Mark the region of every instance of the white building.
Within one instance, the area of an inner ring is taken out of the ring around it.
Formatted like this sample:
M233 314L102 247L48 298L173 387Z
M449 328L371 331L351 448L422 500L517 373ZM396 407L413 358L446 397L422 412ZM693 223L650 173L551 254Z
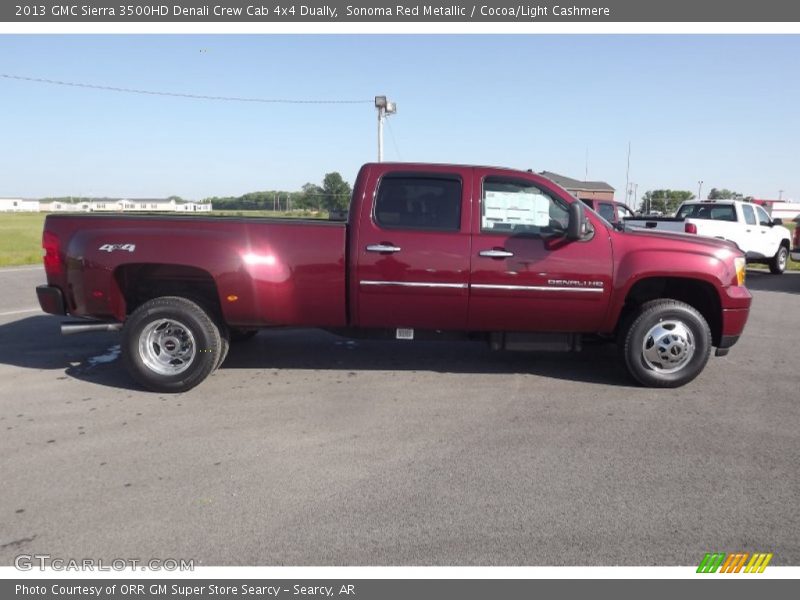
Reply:
M40 209L38 200L28 200L20 198L0 198L0 212L38 212Z
M100 199L91 201L89 207L90 212L208 212L212 210L212 203L201 203L186 201L177 201L173 199L144 199L126 198L124 199Z
M177 212L181 213L210 212L213 204L171 199L130 199L102 198L76 202L69 202L57 200L48 201L30 200L19 198L0 198L0 212L145 212Z

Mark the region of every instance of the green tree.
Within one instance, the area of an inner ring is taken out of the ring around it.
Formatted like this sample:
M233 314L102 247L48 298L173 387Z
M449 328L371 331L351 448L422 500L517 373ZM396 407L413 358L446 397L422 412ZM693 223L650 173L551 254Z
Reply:
M324 178L322 187L323 193L323 206L328 210L343 210L347 208L349 204L352 191L350 184L343 179L340 173L336 172L326 173Z
M708 200L718 200L722 199L741 200L748 202L752 202L753 198L752 196L744 196L743 194L724 188L722 189L712 188L708 195Z
M657 190L647 191L642 198L642 202L639 209L641 213L646 214L654 211L658 211L665 215L670 215L675 213L680 205L685 201L694 199L696 197L690 191L680 190L661 189Z
M321 210L325 193L322 187L312 183L307 183L302 186L301 190L298 194L297 205L300 208Z

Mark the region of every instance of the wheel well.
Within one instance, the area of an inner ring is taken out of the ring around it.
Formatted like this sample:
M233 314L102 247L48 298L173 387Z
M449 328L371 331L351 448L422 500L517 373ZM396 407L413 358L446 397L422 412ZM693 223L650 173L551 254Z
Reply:
M641 280L630 289L626 297L622 312L618 321L618 327L634 314L641 305L651 300L666 298L677 300L688 304L696 309L706 320L711 330L713 345L717 346L721 338L722 324L720 299L714 287L710 284L700 280L685 278L655 277Z
M198 303L211 313L214 318L221 322L222 313L216 284L212 276L204 270L189 266L162 264L128 264L115 269L114 276L120 291L125 300L126 314L130 314L144 302L162 296L178 296L190 299Z
M786 239L782 239L780 245L790 250L790 241Z

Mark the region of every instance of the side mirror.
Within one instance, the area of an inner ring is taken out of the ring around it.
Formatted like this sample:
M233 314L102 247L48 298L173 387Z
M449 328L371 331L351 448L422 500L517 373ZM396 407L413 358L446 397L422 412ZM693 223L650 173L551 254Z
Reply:
M783 220L780 218L774 218L771 223L773 226L776 225L783 225Z
M583 237L585 230L585 214L583 201L575 201L570 204L568 210L568 217L569 217L566 235L566 238L571 241L575 241L579 240Z

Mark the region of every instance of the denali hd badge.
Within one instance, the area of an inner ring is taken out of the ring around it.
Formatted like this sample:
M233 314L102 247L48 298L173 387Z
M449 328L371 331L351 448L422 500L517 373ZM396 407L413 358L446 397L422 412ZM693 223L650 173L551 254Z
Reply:
M99 251L105 251L110 253L116 250L121 250L131 252L131 253L135 251L135 244L105 244L99 247Z

